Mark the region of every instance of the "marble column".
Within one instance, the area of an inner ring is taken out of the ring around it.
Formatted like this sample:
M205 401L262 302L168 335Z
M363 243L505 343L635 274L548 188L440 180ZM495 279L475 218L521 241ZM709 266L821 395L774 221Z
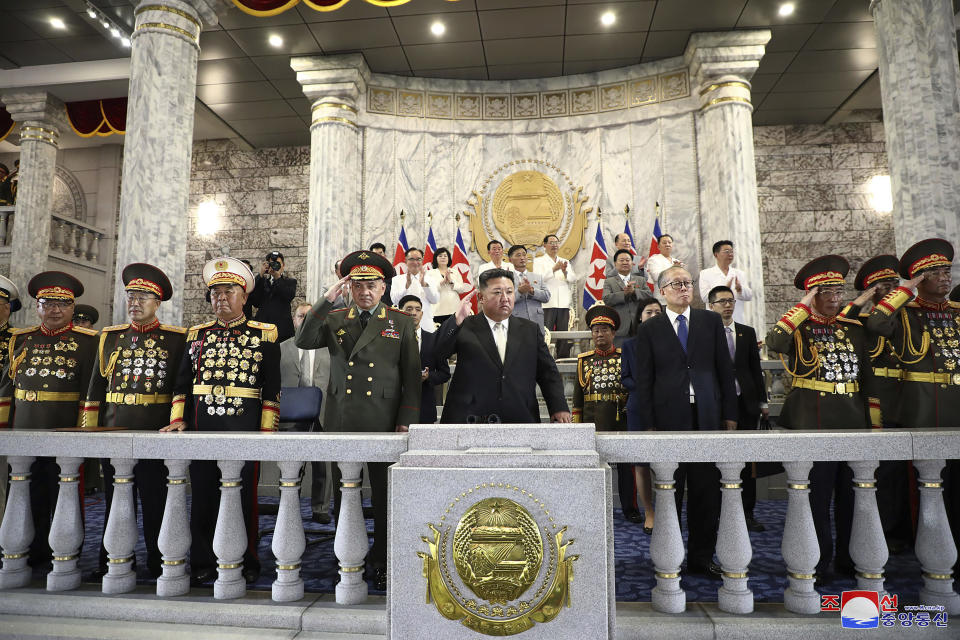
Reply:
M771 35L769 30L692 34L685 56L690 66L693 93L700 96L700 109L696 117L697 154L700 178L701 243L704 267L716 265L710 248L718 240L732 240L736 249L734 265L745 273L754 298L743 304L745 323L761 330L765 325L762 257L752 125L752 107L749 81L757 69Z
M651 558L654 565L657 584L652 590L651 601L654 610L663 613L681 613L685 611L686 601L686 592L681 588L680 577L680 567L684 557L684 547L675 500L675 484L674 475L679 464L671 462L655 462L650 464L654 478L655 504L657 516L651 539L650 548Z
M944 238L956 243L960 237L960 137L960 70L954 12L951 0L873 0L870 5L876 30L886 147L892 186L894 227L897 253L901 253L916 241L933 236ZM954 281L960 279L960 264L954 263Z
M10 279L20 287L22 295L26 297L26 284L33 275L46 269L49 251L53 189L60 132L65 126L65 107L59 99L45 92L14 92L2 94L2 101L15 122L20 123L20 168L15 217L10 243L11 247ZM37 323L37 315L28 297L24 302L24 309L13 315L13 324L18 327Z
M803 461L783 462L787 476L788 502L784 533L781 545L781 552L786 564L788 585L784 592L784 606L789 612L805 614L817 614L820 609L820 600L818 592L814 590L815 569L818 562L820 553L809 498L810 490L809 475L813 462Z
M365 81L361 70L366 67L361 54L351 54L339 56L291 58L291 64L306 96L312 103L310 183L307 240L308 251L306 292L308 300L314 303L334 280L332 269L336 261L350 251L362 248L355 245L358 237L362 182L361 151L362 132L358 123L358 100L365 90Z
M131 262L146 262L158 266L167 274L174 286L173 298L164 305L163 321L180 325L183 312L183 286L185 279L188 207L199 38L203 26L217 24L216 10L223 7L222 0L141 0L135 9L136 23L131 39L131 59L126 132L125 136L116 265L117 281L123 268ZM124 319L126 306L122 287L115 287L113 320L118 323Z

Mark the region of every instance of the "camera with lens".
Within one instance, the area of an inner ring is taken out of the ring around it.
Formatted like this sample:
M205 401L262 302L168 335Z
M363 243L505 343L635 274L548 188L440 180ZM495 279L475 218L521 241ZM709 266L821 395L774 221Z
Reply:
M279 271L280 270L282 266L280 262L276 260L272 260L268 262L268 264L271 269L275 271Z

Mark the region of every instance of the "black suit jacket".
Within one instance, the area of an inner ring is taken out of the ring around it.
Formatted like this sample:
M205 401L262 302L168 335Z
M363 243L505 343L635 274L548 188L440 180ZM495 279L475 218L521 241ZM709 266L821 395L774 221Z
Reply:
M698 430L714 430L722 428L722 420L737 420L737 400L734 382L734 372L719 313L691 308L690 313L687 353L685 353L666 312L641 324L638 332L636 344L636 387L640 402L640 430L691 430L696 423ZM690 393L691 383L694 389L698 415L695 423L691 410Z
M253 319L276 325L278 332L278 341L281 342L295 335L290 305L296 294L297 280L285 275L271 283L268 278L258 275L255 279L255 286L248 299L248 303L258 308Z
M517 317L511 317L508 324L506 362L501 363L491 329L485 316L480 314L465 319L458 328L455 315L446 320L438 332L435 358L447 360L453 353L457 353L457 366L445 401L441 423L466 423L469 415L484 418L495 413L503 423L528 423L539 422L539 410L535 385L539 385L550 414L569 410L563 391L563 382L554 360L550 355L536 323Z
M734 364L736 379L740 387L740 397L750 416L760 416L760 404L768 402L765 383L761 367L759 350L755 331L752 327L734 322L736 351Z
M420 423L435 423L437 419L435 389L436 385L442 384L449 380L451 376L448 362L446 358L440 359L436 358L436 346L437 334L421 330L420 357L422 367L429 367L428 379L422 382L422 396L420 408Z

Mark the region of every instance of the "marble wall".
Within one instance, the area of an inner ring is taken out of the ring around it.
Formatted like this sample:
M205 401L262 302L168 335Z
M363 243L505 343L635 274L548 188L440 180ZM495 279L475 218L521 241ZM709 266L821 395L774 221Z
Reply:
M877 212L871 201L870 179L878 175L888 175L883 124L877 120L834 125L791 125L754 127L754 134L766 301L766 321L769 325L802 296L792 285L796 272L813 257L833 253L845 256L852 264L847 289L852 292L853 276L866 259L882 253L896 253L892 212Z

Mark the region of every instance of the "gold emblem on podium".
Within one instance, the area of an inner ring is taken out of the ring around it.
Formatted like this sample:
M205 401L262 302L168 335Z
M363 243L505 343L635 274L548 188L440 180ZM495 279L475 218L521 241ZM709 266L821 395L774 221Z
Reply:
M567 548L574 541L562 542L567 527L558 527L544 503L528 492L510 484L490 482L476 485L454 498L440 519L440 525L428 524L432 537L422 537L430 551L417 553L423 561L423 575L427 580L426 601L434 603L440 614L482 634L498 636L514 635L532 628L536 622L545 623L554 619L565 606L570 607L570 592L573 576L572 562L579 556L567 554ZM454 527L450 522L473 495L495 494L483 498L465 509ZM522 503L527 503L538 513L538 519Z
M491 239L501 239L506 246L517 244L525 245L530 250L540 247L545 235L556 234L561 242L559 256L568 260L574 257L584 242L588 214L594 209L585 206L589 198L583 194L583 186L575 186L568 174L555 165L541 160L527 159L508 162L491 173L466 201L471 209L464 212L469 219L473 249L487 262L490 258L486 246Z

